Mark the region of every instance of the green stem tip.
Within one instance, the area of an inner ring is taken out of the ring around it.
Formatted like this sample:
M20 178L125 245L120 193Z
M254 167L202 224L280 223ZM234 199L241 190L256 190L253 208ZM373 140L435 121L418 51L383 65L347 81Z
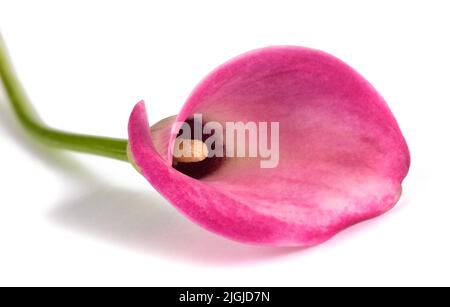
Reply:
M101 156L129 162L127 151L128 144L127 140L95 136L84 135L60 131L47 126L36 114L15 73L7 53L5 44L0 36L0 79L2 82L8 99L12 106L13 110L21 124L30 135L37 140L48 145L56 148Z

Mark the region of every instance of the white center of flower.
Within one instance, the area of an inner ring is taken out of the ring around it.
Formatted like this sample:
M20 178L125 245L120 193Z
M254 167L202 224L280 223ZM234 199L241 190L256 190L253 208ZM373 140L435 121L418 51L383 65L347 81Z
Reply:
M204 160L208 157L209 152L207 147L205 143L200 140L195 140L189 139L177 138L175 142L174 150L173 155L174 161L180 163L187 163L200 162Z

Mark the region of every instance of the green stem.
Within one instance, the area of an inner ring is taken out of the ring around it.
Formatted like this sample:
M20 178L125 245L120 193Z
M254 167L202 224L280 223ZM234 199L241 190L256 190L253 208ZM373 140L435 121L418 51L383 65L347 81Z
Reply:
M0 36L0 78L5 89L6 94L19 121L29 134L39 141L48 145L61 149L97 155L128 162L127 149L128 144L127 140L94 136L75 134L57 130L47 126L36 114L21 85L15 74L12 66L9 60L5 45Z

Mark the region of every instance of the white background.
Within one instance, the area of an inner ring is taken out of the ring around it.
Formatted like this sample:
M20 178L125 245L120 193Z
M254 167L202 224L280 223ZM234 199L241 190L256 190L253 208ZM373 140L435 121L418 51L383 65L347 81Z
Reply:
M55 152L30 143L16 123L5 100L0 100L0 285L104 285L197 286L432 285L450 285L450 237L449 166L450 42L449 38L450 22L448 1L248 1L0 1L0 28L11 54L19 76L43 118L53 126L77 132L125 137L129 113L138 100L146 99L151 122L176 114L197 82L211 70L229 58L248 50L269 45L292 44L318 48L334 54L360 71L385 97L397 118L411 149L412 166L404 185L404 195L395 209L379 218L355 226L320 246L304 250L257 247L238 244L209 233L185 220L128 164L95 157Z

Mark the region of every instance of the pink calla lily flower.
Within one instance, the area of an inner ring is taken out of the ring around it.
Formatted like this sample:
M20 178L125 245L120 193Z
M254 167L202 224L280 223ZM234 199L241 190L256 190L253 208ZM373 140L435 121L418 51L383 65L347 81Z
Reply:
M339 59L320 51L299 47L280 46L261 49L244 54L220 66L202 81L190 96L178 115L162 121L150 128L144 103L140 102L132 112L129 123L129 147L134 164L151 184L180 211L191 220L209 230L233 240L255 244L287 246L312 246L328 240L340 231L361 221L375 217L390 210L398 201L402 190L401 184L408 172L410 161L409 150L396 121L383 98L360 74ZM221 123L228 121L279 122L279 164L273 168L261 168L258 160L247 158L210 158L190 166L189 172L173 165L172 149L177 132L172 129L175 122L188 122L194 114L202 114L204 119Z
M19 122L38 141L57 148L102 156L132 163L149 182L180 211L194 222L213 232L234 240L254 244L288 246L312 246L327 240L340 231L354 224L377 216L391 209L398 202L402 189L401 184L408 172L410 161L409 150L396 121L384 100L365 79L345 63L326 53L306 48L285 46L264 48L244 54L222 65L203 80L193 92L178 115L161 121L150 128L144 103L138 103L131 115L129 123L129 140L71 133L55 129L45 124L36 114L14 72L3 43L0 38L0 79ZM219 137L223 142L208 143L204 133L211 135L210 122L222 127L229 122L266 124L270 122L273 129L270 134L264 129L257 130L258 143L252 150L252 137L238 139ZM266 161L267 151L261 150L269 141L277 159ZM247 148L251 154L237 157L227 155L237 148ZM200 125L201 133L187 134L183 130ZM221 149L227 152L225 156L215 154ZM254 153L255 148L259 148L259 156ZM179 155L180 151L191 155Z

